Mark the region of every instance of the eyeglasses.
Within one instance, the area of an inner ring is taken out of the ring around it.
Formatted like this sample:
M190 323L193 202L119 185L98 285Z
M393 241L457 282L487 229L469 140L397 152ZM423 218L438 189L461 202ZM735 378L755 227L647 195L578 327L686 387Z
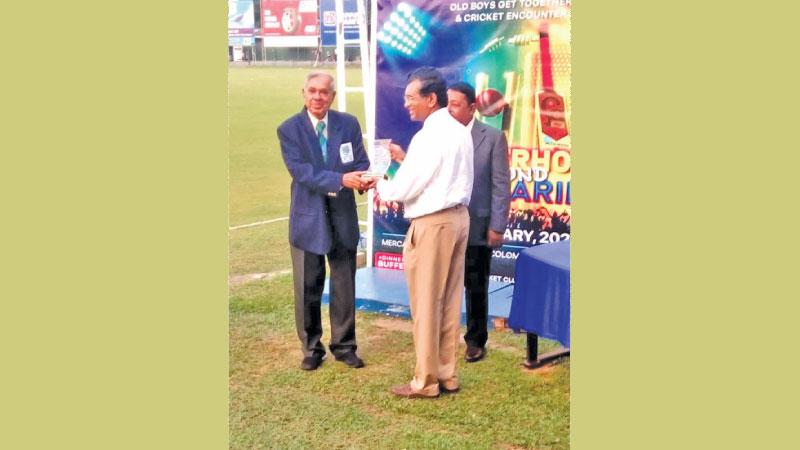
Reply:
M420 95L406 95L405 94L404 99L407 102L411 102L419 100L422 98Z

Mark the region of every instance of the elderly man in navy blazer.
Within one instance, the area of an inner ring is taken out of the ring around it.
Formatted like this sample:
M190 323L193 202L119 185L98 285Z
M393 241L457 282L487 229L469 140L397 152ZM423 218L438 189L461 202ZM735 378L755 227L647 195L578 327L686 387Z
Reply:
M313 72L307 75L302 93L304 100L304 108L279 126L278 133L284 162L292 178L289 233L293 270L296 326L304 357L301 363L302 370L315 370L322 364L326 351L321 342L322 332L320 305L326 274L325 255L331 268L330 304L331 337L329 349L336 359L354 368L363 367L364 363L356 354L355 311L355 287L356 251L359 238L358 217L353 189L363 190L369 186L361 181L361 174L371 165L362 144L362 133L357 119L352 115L329 110L336 94L333 77L325 73Z
M504 232L506 228L510 202L510 187L507 143L504 133L475 119L475 91L468 83L458 82L448 87L448 109L451 115L470 130L474 149L474 181L469 205L470 227L465 262L465 298L467 317L467 330L464 337L467 345L465 356L466 362L478 362L486 356L488 308L488 287L492 249L502 246Z

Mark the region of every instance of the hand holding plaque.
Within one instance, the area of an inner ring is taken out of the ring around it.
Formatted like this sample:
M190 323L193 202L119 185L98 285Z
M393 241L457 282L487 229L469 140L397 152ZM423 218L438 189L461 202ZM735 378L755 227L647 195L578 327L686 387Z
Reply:
M363 174L361 178L368 179L379 179L384 177L392 161L390 150L391 139L374 139L370 145L371 153L371 164L368 171Z

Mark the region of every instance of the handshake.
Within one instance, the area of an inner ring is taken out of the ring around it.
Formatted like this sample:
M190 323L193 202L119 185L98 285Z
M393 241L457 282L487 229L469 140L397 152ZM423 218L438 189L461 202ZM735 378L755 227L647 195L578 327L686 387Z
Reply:
M365 191L374 188L381 177L381 176L364 171L353 171L355 172L344 173L342 180L342 184L344 187L358 190L363 193Z
M379 180L382 178L382 175L365 171L355 171L344 174L342 181L342 185L345 187L358 190L362 193L367 190L374 188ZM392 160L402 163L405 158L405 152L398 144L389 144L389 152Z

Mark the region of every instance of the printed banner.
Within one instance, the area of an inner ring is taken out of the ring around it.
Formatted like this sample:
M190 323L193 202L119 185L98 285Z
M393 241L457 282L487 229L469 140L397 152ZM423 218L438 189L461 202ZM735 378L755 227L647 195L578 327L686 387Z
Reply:
M319 35L317 0L262 0L261 7L262 14L261 33L265 47L317 47Z
M571 69L570 28L571 0L503 0L463 2L456 1L378 0L377 34L376 137L390 139L407 149L412 136L422 127L420 123L412 122L402 104L408 73L421 66L433 66L440 70L449 83L465 80L476 88L478 109L475 118L505 132L509 145L511 200L509 219L503 247L493 252L492 280L513 281L515 261L520 251L531 246L569 239L571 224L571 196L570 79ZM373 205L373 266L402 269L402 247L408 223L403 217L402 204L382 202L375 194ZM388 176L396 172L398 163L393 163Z
M336 19L335 0L320 0L320 5L321 45L335 47L337 43L336 38ZM343 9L344 15L343 19L344 27L344 36L347 40L359 38L358 25L357 1L363 0L344 0L343 5ZM350 44L350 46L357 46L357 44Z
M254 5L252 0L228 0L228 37L252 37L254 34L254 26L255 22Z

